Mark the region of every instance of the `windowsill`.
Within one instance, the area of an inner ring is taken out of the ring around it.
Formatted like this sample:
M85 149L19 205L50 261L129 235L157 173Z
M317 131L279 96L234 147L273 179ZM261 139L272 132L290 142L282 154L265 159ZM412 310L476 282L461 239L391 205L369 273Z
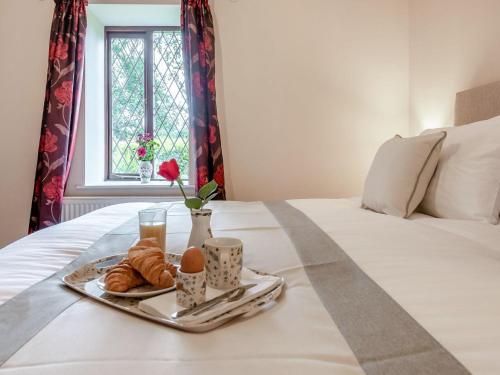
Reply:
M155 187L170 188L174 190L178 189L178 185L170 186L169 182L165 181L161 181L153 180L147 184L143 184L139 181L131 180L110 180L92 184L87 184L78 186L77 188L91 188L95 187L102 188L124 187L137 188L144 188ZM186 189L194 189L194 187L190 185L182 185Z
M142 184L138 181L104 181L99 183L82 185L76 186L76 190L79 195L118 195L141 196L149 196L154 195L178 197L182 196L182 193L177 185L171 186L168 182L162 181L152 181L147 184ZM195 191L194 186L189 186L185 185L184 189L187 195L194 195Z

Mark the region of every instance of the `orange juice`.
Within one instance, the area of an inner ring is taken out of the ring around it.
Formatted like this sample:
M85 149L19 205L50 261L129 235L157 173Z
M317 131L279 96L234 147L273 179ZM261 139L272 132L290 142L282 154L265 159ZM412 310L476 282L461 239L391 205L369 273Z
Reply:
M160 244L160 248L164 251L166 250L166 222L148 222L140 224L140 239L149 238L156 238L159 244Z

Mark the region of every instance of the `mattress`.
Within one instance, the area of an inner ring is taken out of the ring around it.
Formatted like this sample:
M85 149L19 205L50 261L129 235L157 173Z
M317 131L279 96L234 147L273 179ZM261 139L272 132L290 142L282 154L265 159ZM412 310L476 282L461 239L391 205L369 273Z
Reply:
M155 374L174 373L178 375L195 373L240 374L252 373L295 374L361 374L366 373L338 324L332 317L305 270L295 244L266 204L259 202L211 202L213 236L238 237L244 242L244 263L248 267L285 276L287 283L286 291L275 306L249 319L236 321L208 333L192 334L174 330L123 313L88 299L82 299L65 310L30 339L1 366L0 371L7 374L131 374L142 373ZM500 227L484 223L438 219L416 213L407 220L360 209L358 199L316 199L312 200L289 200L288 204L300 211L338 245L356 265L472 374L500 374L500 329ZM138 210L149 207L151 203L132 203L107 207L76 219L32 234L0 250L0 305L58 271L81 254L102 236L137 215ZM168 211L168 246L173 252L182 250L189 236L190 215L179 204Z

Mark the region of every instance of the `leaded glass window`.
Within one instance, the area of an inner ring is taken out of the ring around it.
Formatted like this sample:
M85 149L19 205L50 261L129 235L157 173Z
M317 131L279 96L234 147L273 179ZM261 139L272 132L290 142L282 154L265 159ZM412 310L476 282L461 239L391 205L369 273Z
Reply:
M185 88L181 33L178 27L148 28L107 28L107 53L108 109L107 117L108 125L108 179L138 179L138 162L134 151L136 145L135 140L138 135L146 132L152 134L159 144L154 161L156 171L159 162L173 158L177 159L183 179L188 180L190 165L190 156L188 112Z

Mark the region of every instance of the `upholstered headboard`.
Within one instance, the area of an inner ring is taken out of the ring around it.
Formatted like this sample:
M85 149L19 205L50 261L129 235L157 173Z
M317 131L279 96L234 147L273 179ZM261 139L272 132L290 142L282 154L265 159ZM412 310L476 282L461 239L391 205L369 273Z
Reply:
M457 93L456 95L455 108L455 126L462 125L488 119L500 115L500 81Z

